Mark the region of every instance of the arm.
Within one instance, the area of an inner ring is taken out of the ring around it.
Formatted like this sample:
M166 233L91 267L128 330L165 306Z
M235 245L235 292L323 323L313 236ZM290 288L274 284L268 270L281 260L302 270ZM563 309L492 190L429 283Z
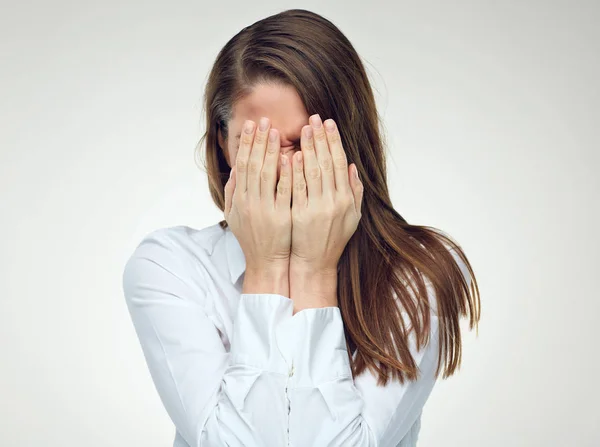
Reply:
M353 381L347 354L342 318L338 306L317 306L301 309L277 328L277 342L287 362L295 364L294 375L290 378L287 394L292 404L290 410L289 435L292 445L315 445L367 447L371 446L394 447L408 436L434 386L438 352L438 320L436 314L431 317L431 338L427 346L417 351L413 333L411 333L410 350L420 370L420 377L415 381L402 383L392 379L385 388L378 386L376 377L368 369ZM297 275L290 270L290 291L292 300L299 298L300 302L332 302L332 297L326 294L334 293L337 285L332 277L315 276L314 280L310 282L305 271ZM310 294L310 300L306 299L305 294Z
M353 381L348 359L340 311L336 306L301 310L279 332L278 342L289 361L295 364L295 373L290 382L288 398L292 401L289 434L292 445L314 445L372 447L395 447L403 440L419 415L435 383L434 371L437 365L437 318L432 317L432 340L422 351L411 350L421 371L418 381L401 383L392 380L385 388L377 386L375 377L368 369ZM313 423L307 424L307 413Z
M192 271L174 251L174 245L161 238L149 237L142 242L128 261L123 272L123 288L128 308L156 389L167 412L181 435L190 446L272 446L285 444L287 411L284 393L287 370L273 340L275 323L292 313L292 301L278 294L242 293L234 322L234 329L229 353L227 352L210 313L208 282L204 280L205 270L200 266Z

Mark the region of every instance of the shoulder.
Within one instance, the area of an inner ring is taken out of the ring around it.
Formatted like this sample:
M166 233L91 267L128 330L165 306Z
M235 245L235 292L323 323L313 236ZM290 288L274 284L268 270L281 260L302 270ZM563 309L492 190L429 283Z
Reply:
M217 242L224 236L225 232L218 223L201 229L197 229L182 225L159 228L144 235L127 259L122 272L123 288L139 284L141 279L147 285L166 274L186 282L204 275L205 268L211 261L211 255Z
M175 255L180 258L194 257L204 254L210 255L219 239L224 236L225 230L221 229L219 225L215 224L201 229L197 229L183 225L173 226L156 229L146 234L141 240L135 248L129 259L139 256L147 257L154 260L158 260Z

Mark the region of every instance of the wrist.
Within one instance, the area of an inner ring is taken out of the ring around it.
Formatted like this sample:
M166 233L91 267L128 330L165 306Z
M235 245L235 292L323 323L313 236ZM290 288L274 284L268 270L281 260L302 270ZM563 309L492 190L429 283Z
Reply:
M294 302L294 313L305 308L330 307L335 307L338 305L337 296L337 268L333 269L324 269L316 270L304 265L290 265L289 277L290 297Z
M324 278L337 278L338 265L320 266L313 262L306 261L292 255L290 256L289 265L290 274L294 273L294 275L311 277L318 276Z
M251 266L247 267L244 275L244 279L242 293L247 294L258 294L265 293L278 294L286 297L290 297L289 286L289 265L272 265L265 267L255 267Z

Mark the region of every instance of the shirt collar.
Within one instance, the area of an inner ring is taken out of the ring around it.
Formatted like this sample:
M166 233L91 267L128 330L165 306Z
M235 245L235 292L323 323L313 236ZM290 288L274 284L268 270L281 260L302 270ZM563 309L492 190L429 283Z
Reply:
M225 241L228 265L229 267L231 281L235 284L246 269L246 263L243 251L237 239L228 226L225 230Z

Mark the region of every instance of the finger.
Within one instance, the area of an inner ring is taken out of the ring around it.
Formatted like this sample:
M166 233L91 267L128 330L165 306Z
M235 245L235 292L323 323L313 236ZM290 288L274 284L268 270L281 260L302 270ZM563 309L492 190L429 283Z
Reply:
M315 114L309 118L313 131L313 140L316 154L321 173L322 191L322 195L333 196L336 190L334 173L333 170L332 156L329 149L328 140L319 114Z
M225 208L224 212L225 220L227 220L231 209L233 193L235 189L235 165L230 172L230 177L227 182L224 189L225 199Z
M293 157L293 182L292 203L292 207L300 209L306 207L307 199L307 191L306 186L307 186L304 173L303 162L303 151L298 151Z
M264 200L274 206L276 181L280 163L280 140L278 131L272 127L269 132L269 136L267 146L265 157L263 164L261 176L261 200Z
M350 167L350 171L349 175L350 179L350 184L354 198L355 209L357 214L360 216L362 215L362 204L364 191L364 187L358 176L357 171L356 165L352 164Z
M236 158L236 163L237 187L235 191L242 194L246 193L247 189L247 174L249 158L254 137L255 123L250 120L246 120L242 134L241 133L240 144Z
M336 190L345 193L349 192L350 188L348 170L347 156L343 148L339 131L333 119L327 119L324 123L330 151L333 162L333 167L335 179Z
M261 176L267 143L270 125L270 121L267 117L262 117L259 122L259 126L255 133L254 138L249 157L247 179L247 186L248 194L259 199L261 188Z
M305 180L307 184L307 197L317 197L321 196L322 192L321 174L320 169L315 151L313 137L313 131L311 125L307 125L302 128L301 141L301 146Z
M288 210L289 213L291 196L292 176L291 164L287 155L281 155L281 171L279 181L277 185L276 206L277 209L282 210Z

